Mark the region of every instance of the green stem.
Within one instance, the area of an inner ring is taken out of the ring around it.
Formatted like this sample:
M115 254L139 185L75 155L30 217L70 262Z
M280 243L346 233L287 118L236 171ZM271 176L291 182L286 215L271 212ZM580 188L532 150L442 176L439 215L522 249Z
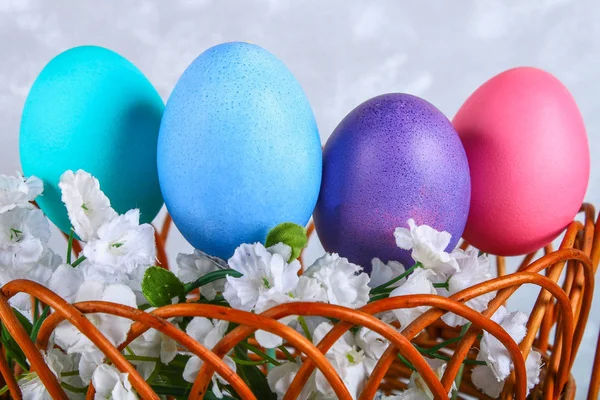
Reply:
M71 228L68 240L67 247L66 263L69 264L71 264L72 249L72 246L74 238L74 232L73 228Z
M384 299L389 297L389 293L383 293L381 294L377 294L373 296L370 297L369 302L373 302L379 300Z
M305 319L304 316L298 316L298 320L305 335L310 342L312 342L313 341L312 336L309 329Z
M65 382L61 382L61 386L66 389L72 392L77 393L83 393L83 394L87 393L88 389L87 387L79 388L71 385Z
M417 369L407 360L401 355L399 354L397 354L397 358L407 367L411 370L414 371Z
M34 324L36 323L39 317L39 300L36 298L35 297L34 303L33 316L33 320Z
M380 285L373 289L371 291L372 294L376 294L380 292L402 279L406 277L411 273L417 268L422 266L421 262L417 262L411 267L403 273L389 281L381 285Z
M295 360L291 353L289 351L285 346L286 345L280 345L278 348L282 351L288 360L292 362L295 362Z
M262 365L270 363L271 361L267 359L264 359L256 361L244 360L237 358L233 356L230 356L233 361L237 364L242 365L247 365L251 366Z
M276 360L258 348L246 342L240 342L240 345L246 349L267 360L276 366L278 366L282 364Z
M160 359L156 357L151 357L132 355L125 355L124 357L128 360L132 361L136 361L155 362L160 362Z
M464 368L464 364L462 364L459 369L455 380L456 386L456 390L453 391L452 396L452 400L457 400L463 376Z
M77 267L80 264L87 259L85 256L81 256L71 264L73 268Z
M32 328L30 336L31 340L35 342L37 338L37 336L42 324L46 318L49 313L50 309L50 305L46 305L43 310L40 316L35 322Z
M215 281L226 278L227 275L237 278L241 277L242 275L241 273L235 270L231 269L225 269L221 270L214 271L205 275L193 282L184 285L185 292L186 294L190 292L195 289Z
M79 376L79 371L75 370L74 371L70 371L61 373L61 377Z

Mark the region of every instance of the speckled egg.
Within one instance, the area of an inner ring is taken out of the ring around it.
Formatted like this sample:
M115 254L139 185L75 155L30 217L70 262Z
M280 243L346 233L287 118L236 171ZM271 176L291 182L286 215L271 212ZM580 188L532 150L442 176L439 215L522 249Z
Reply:
M20 132L20 159L25 176L35 175L44 181L44 194L36 199L39 205L52 222L65 232L69 232L70 224L58 184L60 176L67 170L83 169L98 178L102 189L109 198L116 211L123 213L132 208L139 208L141 212L141 222L151 222L163 205L156 165L156 150L159 128L164 106L160 96L145 76L130 62L111 50L94 46L82 46L65 51L54 58L43 69L31 87L23 109Z
M572 96L564 85L551 74L536 68L520 67L503 72L487 81L470 96L455 116L453 123L463 142L469 161L472 183L471 208L464 236L471 244L485 252L506 256L529 253L541 248L558 236L574 218L581 206L587 188L590 172L590 154L585 126L580 112Z
M435 106L413 95L393 93L379 96L362 103L343 119L326 143L323 155L323 176L320 195L314 215L316 230L325 250L336 252L370 271L372 258L377 257L384 261L398 260L408 267L414 264L409 252L398 248L393 234L396 227L408 227L407 220L412 217L418 224L428 224L436 229L450 232L453 237L447 249L453 250L463 231L469 210L470 186L469 169L464 149L456 132L449 121Z
M321 179L321 145L315 119L308 101L298 82L282 62L266 50L247 43L225 43L208 49L192 62L178 81L167 103L160 131L158 147L158 166L160 183L166 205L181 233L195 247L220 258L228 258L241 243L264 242L268 231L279 223L287 221L305 225L311 216L318 196Z

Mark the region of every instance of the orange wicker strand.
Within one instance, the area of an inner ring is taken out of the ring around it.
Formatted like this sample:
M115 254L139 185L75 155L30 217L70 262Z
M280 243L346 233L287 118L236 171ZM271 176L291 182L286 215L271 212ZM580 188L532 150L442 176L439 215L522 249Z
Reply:
M600 367L599 369L600 363L600 331L598 337L596 348L596 352L594 362L594 367L592 371L592 375L588 392L588 399L598 399L600 396Z
M46 364L43 358L38 350L29 338L28 334L13 313L8 303L8 298L4 294L0 293L0 315L3 316L2 321L12 336L19 344L30 363L32 368L38 375L40 379L44 384L51 396L56 399L67 399L67 396L61 387L58 381L50 369ZM8 381L9 378L5 376L4 379Z
M213 353L197 342L188 335L164 319L143 311L123 305L99 301L84 302L72 304L79 310L84 313L95 313L99 312L118 316L144 323L149 328L153 328L170 337L176 340L208 364L214 365L219 375L229 382L236 391L245 398L250 399L254 398L252 393L243 380L225 363ZM64 318L60 315L56 313L46 319L39 334L41 343L46 343L51 332ZM122 349L128 344L121 345Z
M22 396L20 388L8 364L4 354L0 354L0 372L2 376L5 380L10 392L12 398L16 400L21 400Z
M159 398L137 371L97 328L80 312L73 306L48 289L35 282L24 280L13 280L2 287L2 294L9 298L20 292L33 294L55 310L44 322L64 315L77 329L91 340L102 352L107 358L111 360L120 371L129 373L129 379L136 391L144 398L158 400ZM24 330L21 333L13 334L13 338L22 346L33 344ZM42 349L47 348L47 341L43 342L39 341L37 346ZM0 313L4 316L4 310L0 308Z
M401 354L421 375L436 399L446 398L464 359L474 360L477 355L478 335L484 330L505 344L515 368L506 381L501 395L501 399L524 399L527 391L525 360L532 350L540 351L544 362L544 379L529 396L536 398L573 400L575 396L575 382L570 374L590 313L594 288L594 274L600 260L600 221L593 206L584 203L581 208L583 223L575 221L568 226L559 249L554 251L551 243L543 248L543 255L536 257L536 252L525 255L517 271L507 275L505 257L496 257L498 278L465 289L448 298L432 295L401 296L372 302L358 310L322 303L287 303L272 308L259 315L216 305L193 303L170 305L148 312L118 304L96 301L69 304L46 288L32 281L16 280L3 286L0 295L0 319L27 356L32 368L54 398L66 398L66 394L38 350L46 350L52 332L61 321L67 320L89 338L120 371L129 373L130 382L142 399L160 398L121 352L127 345L149 329L154 329L175 340L184 348L204 361L189 394L190 399L204 398L215 372L222 377L242 399L257 399L246 382L221 359L246 338L257 345L252 336L259 328L283 338L290 352L303 360L284 397L287 400L296 399L315 370L320 370L340 399L352 398L340 376L324 354L353 326L362 326L384 336L390 343L370 375L360 395L361 400L371 400L379 389L387 394L404 389L412 371L399 361L396 355ZM528 320L526 337L518 344L490 317L522 285L535 285L539 293ZM238 324L211 349L206 348L167 320L182 316L214 318ZM29 294L43 304L48 304L54 311L42 324L34 345L9 306L8 299L20 292ZM461 330L446 326L440 319L448 311L468 319L472 324L463 337L439 351L450 358L444 375L440 380L414 345L431 348L446 340L456 338ZM320 316L337 320L332 330L315 346L301 334L277 320L293 315ZM127 318L133 321L125 342L116 347L85 317L89 313L99 313ZM432 307L399 332L399 323L386 324L375 316L380 313L419 306ZM172 221L167 213L160 230L155 230L158 260L162 266L168 268L168 259L165 248ZM2 357L0 370L12 397L18 399L22 396L11 366ZM596 399L600 391L600 338L599 334L595 362L587 399ZM465 367L460 388L461 394L489 400L471 381L471 367ZM497 292L484 313L473 311L465 302L489 292ZM95 389L89 384L86 398L94 399ZM81 252L80 242L73 241L73 250L77 255ZM308 235L315 233L312 221L307 227ZM284 360L285 354L278 350L276 357ZM463 241L460 247L466 249L470 245ZM566 269L564 281L558 283Z

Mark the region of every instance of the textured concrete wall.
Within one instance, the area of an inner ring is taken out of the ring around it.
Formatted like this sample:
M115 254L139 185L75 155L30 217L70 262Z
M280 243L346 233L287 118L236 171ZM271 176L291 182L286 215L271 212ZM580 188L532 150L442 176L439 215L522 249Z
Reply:
M600 159L594 155L600 149L598 104L600 60L600 2L593 0L497 1L481 0L431 1L426 0L402 1L212 1L208 0L130 1L114 0L86 1L0 0L0 172L9 173L19 169L18 134L20 115L25 96L36 75L50 58L67 48L84 44L102 45L120 53L136 64L156 86L166 100L178 77L192 60L206 48L224 41L243 40L261 45L280 57L294 73L304 88L315 111L323 141L351 109L368 98L386 92L402 91L424 97L451 117L470 93L486 79L507 68L522 65L538 66L553 73L569 87L581 108L588 130L592 155L592 174L586 200L600 206ZM600 302L597 298L576 366L579 399L584 397L600 320ZM524 309L533 304L533 296L523 287L511 305ZM175 233L169 244L171 256L190 247ZM312 258L322 251L314 240L310 248ZM59 235L53 235L57 246L62 245Z

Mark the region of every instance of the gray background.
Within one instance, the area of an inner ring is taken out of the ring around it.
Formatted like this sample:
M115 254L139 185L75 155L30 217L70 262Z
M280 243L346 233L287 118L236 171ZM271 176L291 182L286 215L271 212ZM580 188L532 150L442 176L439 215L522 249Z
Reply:
M387 92L407 92L426 98L451 118L468 95L485 80L507 68L523 65L537 66L553 73L568 86L580 106L588 131L592 156L592 173L586 200L600 207L600 159L594 156L600 146L597 132L600 127L597 99L600 87L598 79L600 63L600 4L597 0L493 1L482 0L446 1L247 1L174 0L164 1L87 1L0 0L0 173L11 173L19 169L18 138L20 115L29 87L45 63L60 52L77 45L92 44L108 47L128 58L146 74L166 100L179 76L195 57L210 46L226 41L242 40L261 45L280 57L298 78L314 109L323 141L350 110L366 99ZM576 365L578 398L584 398L589 379L600 317L600 302L597 297ZM534 302L533 287L524 287L511 302L511 308L530 309ZM168 249L172 260L179 251L191 249L176 231L170 239ZM308 259L313 259L323 251L316 240L312 239ZM56 232L53 237L55 248L64 248L64 243Z

